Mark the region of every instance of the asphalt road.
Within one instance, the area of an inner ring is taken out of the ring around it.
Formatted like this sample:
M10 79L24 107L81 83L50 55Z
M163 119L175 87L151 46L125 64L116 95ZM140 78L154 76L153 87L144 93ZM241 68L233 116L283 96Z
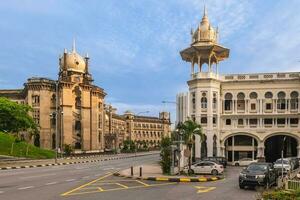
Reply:
M116 177L110 174L116 170L128 168L132 165L150 163L154 162L158 160L158 155L152 155L148 156L120 160L115 160L97 163L93 163L63 166L46 167L40 168L0 171L0 200L33 200L37 199L48 200L64 199L69 200L80 200L85 199L90 200L94 199L101 200L110 200L119 199L126 200L141 199L145 200L164 199L178 199L183 200L204 199L208 199L212 200L216 199L246 200L255 199L257 192L253 190L240 190L238 187L237 176L242 168L231 167L227 168L226 178L220 181L203 183L175 183L147 181L138 181L126 178Z

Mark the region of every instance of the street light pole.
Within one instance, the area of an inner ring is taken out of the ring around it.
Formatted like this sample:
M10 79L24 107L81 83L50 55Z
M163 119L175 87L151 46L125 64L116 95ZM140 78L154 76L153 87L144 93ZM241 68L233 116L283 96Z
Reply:
M281 172L282 178L283 181L283 157L284 149L284 145L286 138L286 136L284 136L282 147L281 156L281 160L282 164L281 162L282 166L281 165L282 169Z
M55 113L55 117L56 123L55 121L56 127L55 126L56 131L55 131L56 133L56 137L55 141L56 139L55 146L55 163L57 163L58 153L58 84L59 84L57 80L56 83L56 104Z

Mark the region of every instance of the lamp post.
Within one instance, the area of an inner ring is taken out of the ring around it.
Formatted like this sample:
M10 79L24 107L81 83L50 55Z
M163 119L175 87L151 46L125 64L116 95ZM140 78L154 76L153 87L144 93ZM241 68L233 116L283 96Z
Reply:
M281 165L282 169L281 172L282 178L282 182L283 180L283 157L284 149L284 145L286 138L286 136L284 136L282 146L281 156L281 160L282 164L281 162L282 166Z

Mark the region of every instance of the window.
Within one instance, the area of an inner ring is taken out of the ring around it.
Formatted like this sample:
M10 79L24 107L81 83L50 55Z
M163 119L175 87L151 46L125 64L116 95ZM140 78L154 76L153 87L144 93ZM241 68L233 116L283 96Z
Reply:
M33 118L36 124L39 124L40 120L40 110L38 109L33 109Z
M258 121L257 119L250 119L249 121L250 125L257 125Z
M285 125L286 120L284 119L286 118L278 118L277 120L277 124L280 125Z
M213 124L216 124L217 122L217 118L215 117L213 117Z
M225 96L225 111L229 111L232 110L232 97L233 97L231 93L226 93Z
M251 106L251 110L256 110L256 104L255 103L251 103L251 104L250 108Z
M290 118L290 124L293 125L297 125L299 121L299 119L297 118Z
M265 104L266 106L266 110L272 110L272 103L267 103Z
M39 106L40 102L40 98L39 95L32 95L32 106Z
M242 119L238 119L238 125L243 125L244 124L244 120Z
M225 125L231 125L231 119L226 119L225 123L227 124Z
M244 101L245 97L244 93L240 93L242 92L238 93L237 98L237 110L245 110L245 99Z
M284 92L279 92L278 95L277 105L277 109L282 110L286 109L286 104L285 100L286 102L285 98L286 96Z
M207 109L207 101L206 94L204 93L202 94L201 103L201 108L203 109Z
M273 119L271 118L265 118L264 120L264 124L267 125L272 125L273 123Z
M298 96L299 96L298 92L294 91L293 91L290 96L291 96L290 105L291 103L291 110L297 110L298 108Z
M217 109L217 96L216 98L217 94L215 92L213 95L213 109Z
M201 117L201 124L207 124L207 117Z
M193 92L192 95L192 107L194 111L196 108L196 103L195 92Z
M258 96L256 92L251 92L249 96L251 100L252 99L257 99Z
M266 92L265 94L265 98L268 99L272 99L273 98L273 94L270 92Z

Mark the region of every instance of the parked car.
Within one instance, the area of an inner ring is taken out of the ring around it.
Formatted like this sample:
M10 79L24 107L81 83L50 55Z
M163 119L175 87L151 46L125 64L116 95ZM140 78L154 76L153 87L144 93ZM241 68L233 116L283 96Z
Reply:
M252 163L247 167L245 167L239 175L239 185L240 189L244 189L247 186L260 186L269 187L275 184L276 184L277 174L275 170L274 169L273 164L269 163Z
M251 158L243 158L238 161L236 161L234 165L237 166L248 166L249 164L258 162L258 160L254 160Z
M290 159L286 158L280 159L282 158L278 159L274 162L274 167L278 172L279 174L281 171L283 166L283 172L286 173L290 172L293 168L293 165Z
M191 172L197 174L210 174L215 175L222 174L224 172L224 168L223 165L215 163L216 162L208 161L201 161L191 166ZM188 168L185 168L185 172L188 172Z
M299 168L299 161L297 157L291 157L287 159L291 159L290 160L292 164L292 170L294 170L298 168Z
M201 159L204 161L212 161L223 165L225 169L227 166L227 159L224 157L208 157L206 158Z

